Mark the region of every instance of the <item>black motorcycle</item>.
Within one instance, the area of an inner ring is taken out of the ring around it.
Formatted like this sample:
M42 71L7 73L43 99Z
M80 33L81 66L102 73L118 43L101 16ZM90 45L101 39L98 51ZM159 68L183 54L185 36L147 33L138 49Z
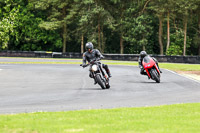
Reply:
M89 66L90 66L89 70L90 72L90 76L92 79L93 77L95 81L100 85L102 89L108 89L110 88L108 75L106 73L102 68L101 62L97 60L93 61L90 62L90 63L85 66L84 67L81 63L80 67L81 65L83 68Z

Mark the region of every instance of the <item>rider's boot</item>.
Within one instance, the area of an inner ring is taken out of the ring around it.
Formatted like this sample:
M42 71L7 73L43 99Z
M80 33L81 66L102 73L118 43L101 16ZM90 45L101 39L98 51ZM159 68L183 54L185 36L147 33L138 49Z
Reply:
M112 77L112 76L108 67L108 65L103 64L103 68L105 69L107 74L109 78Z
M109 78L113 77L112 76L109 70L106 70L106 72Z
M97 83L97 82L94 78L94 85L98 84Z
M108 72L106 71L110 79L112 76L109 70Z
M108 67L105 69L107 74L110 79L112 76L109 69L108 68Z

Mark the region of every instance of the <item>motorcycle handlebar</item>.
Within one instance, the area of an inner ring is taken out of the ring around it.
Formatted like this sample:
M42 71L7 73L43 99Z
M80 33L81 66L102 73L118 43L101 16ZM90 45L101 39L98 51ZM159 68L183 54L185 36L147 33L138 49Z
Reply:
M99 63L100 63L100 60L94 60L90 61L90 64Z
M85 67L89 66L90 64L99 63L100 63L100 59L96 59L98 60L93 60L89 62L90 63L85 65L81 64L80 65L80 66Z
M83 65L84 64L80 64L80 66L85 67L89 66L89 64Z

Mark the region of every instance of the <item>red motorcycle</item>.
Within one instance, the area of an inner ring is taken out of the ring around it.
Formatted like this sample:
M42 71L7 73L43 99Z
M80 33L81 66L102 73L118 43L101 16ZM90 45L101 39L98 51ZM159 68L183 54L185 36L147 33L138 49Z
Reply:
M150 56L145 56L143 59L142 63L143 67L145 70L150 80L151 77L151 79L157 81L155 82L160 83L160 72L156 63Z

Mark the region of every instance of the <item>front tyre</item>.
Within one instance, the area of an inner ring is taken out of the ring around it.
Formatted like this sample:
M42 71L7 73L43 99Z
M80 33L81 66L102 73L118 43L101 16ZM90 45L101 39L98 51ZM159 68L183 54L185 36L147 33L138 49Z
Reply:
M152 76L153 76L155 81L158 83L160 83L160 76L157 71L156 69L152 69L151 73L152 71Z
M100 85L102 89L106 89L106 86L104 82L101 77L101 75L97 74L96 76L96 80L99 85Z

